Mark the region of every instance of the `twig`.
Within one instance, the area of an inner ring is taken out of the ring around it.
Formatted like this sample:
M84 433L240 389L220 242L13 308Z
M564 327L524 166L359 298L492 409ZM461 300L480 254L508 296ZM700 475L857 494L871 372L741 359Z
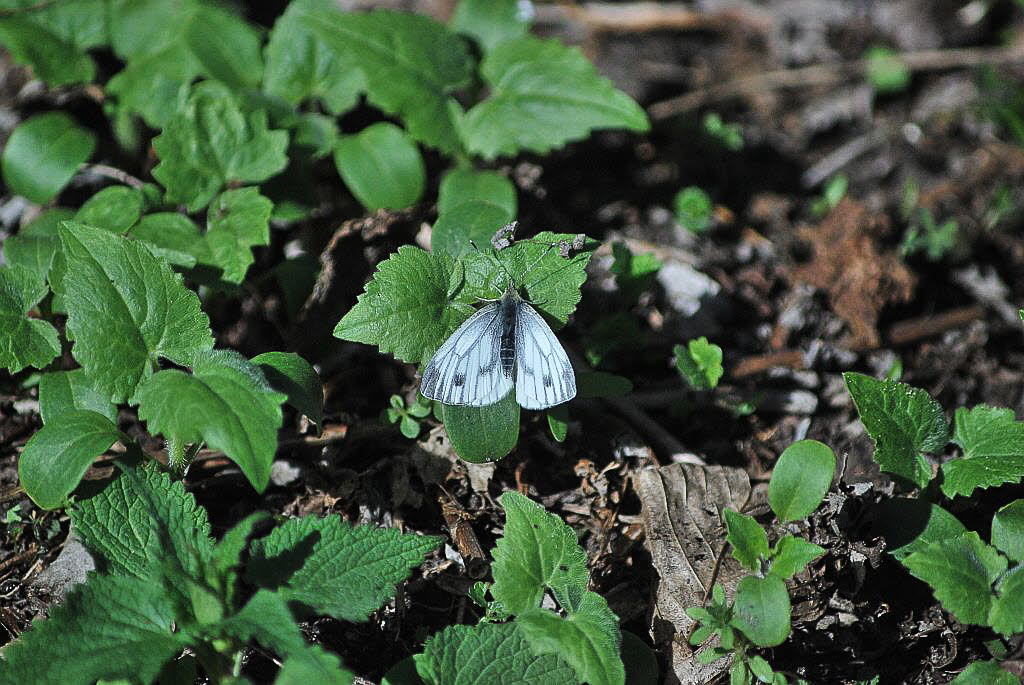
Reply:
M96 163L97 164L82 164L79 169L82 171L87 171L116 180L134 188L139 188L145 185L143 181L135 177L120 169L108 165Z
M478 579L483 577L487 571L487 564L486 557L476 535L468 521L468 515L465 511L445 489L441 487L446 496L438 498L444 518L458 550L463 558L467 575L471 578Z
M37 545L33 543L22 552L9 557L0 562L0 574L9 568L33 557L37 550Z
M543 26L553 25L560 26L572 23L580 24L590 32L625 33L647 33L653 31L685 31L719 29L727 24L726 17L721 14L711 14L693 10L690 6L679 3L638 2L617 4L600 2L589 2L583 5L565 3L555 4L539 4L536 8L536 23Z

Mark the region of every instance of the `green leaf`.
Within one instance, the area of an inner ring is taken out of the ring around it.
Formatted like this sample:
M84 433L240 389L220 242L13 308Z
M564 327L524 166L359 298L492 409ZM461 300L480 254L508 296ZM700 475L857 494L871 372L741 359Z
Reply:
M173 265L192 269L200 259L207 263L213 260L208 243L202 237L196 224L185 215L174 212L159 212L144 216L128 233L128 237L143 243L158 257L165 259Z
M381 209L403 209L416 204L423 192L425 181L425 167L418 148L402 129L388 122L382 122L371 125L354 135L342 136L336 145L334 159L339 172L346 185L369 212Z
M460 131L467 150L488 159L503 155L513 155L522 150L543 153L572 141L587 137L594 128L624 128L636 131L648 131L649 125L645 112L626 94L615 89L610 81L598 75L594 67L577 48L566 46L557 41L523 36L499 44L482 60L481 73L491 92L487 98L466 112L461 122Z
M58 229L61 222L72 217L73 211L61 208L55 208L43 212L33 221L20 229L16 235L8 237L3 244L3 255L8 265L23 267L35 273L37 282L46 282L55 254L59 247Z
M40 411L44 423L54 419L67 412L78 410L94 412L106 417L114 424L117 419L117 409L109 400L97 391L94 385L81 368L69 371L58 371L45 373L41 376L38 387Z
M723 352L719 346L709 343L706 337L701 337L687 342L687 346L677 345L673 348L676 368L691 387L696 390L708 390L717 386L719 380L724 372L722 365Z
M712 225L714 203L705 191L695 185L681 189L674 197L673 202L676 220L687 230L696 234L705 233Z
M1007 671L1002 669L996 661L974 661L953 680L948 685L1020 685L1020 679Z
M893 49L885 46L876 45L869 48L864 55L866 63L866 74L868 81L876 92L880 94L901 92L908 87L911 77L911 71L907 65Z
M287 401L301 413L308 417L315 424L322 426L324 394L322 382L315 369L303 358L295 353L272 351L257 356L251 359L252 363L258 365L274 389L287 395Z
M586 592L578 609L563 618L554 612L542 609L532 609L518 616L516 620L534 653L541 654L554 654L572 666L579 680L594 685L623 685L625 681L625 669L619 654L619 647L621 639L617 617L608 606L604 598L593 592Z
M399 429L403 436L409 439L415 439L418 437L420 430L420 425L416 420L409 416L401 417Z
M768 496L772 510L782 523L806 518L819 506L828 490L835 473L836 459L832 449L817 440L800 440L787 447L779 457L770 480Z
M495 404L479 407L442 405L442 418L453 448L462 459L472 463L481 463L497 461L510 453L518 441L521 411L514 392L510 392Z
M114 75L107 84L106 90L120 106L141 116L148 125L154 128L162 128L178 109L180 95L187 90L188 84L198 76L201 70L199 60L181 39L162 46L157 50L131 59L123 70Z
M473 200L458 205L440 214L431 232L431 246L434 251L445 253L457 258L474 251L472 244L487 247L495 233L509 222L513 217L504 207L484 200Z
M769 663L762 656L755 656L751 657L748 663L750 670L759 681L769 684L773 682L774 673Z
M790 634L790 602L784 581L772 575L765 577L747 576L741 579L737 585L734 603L734 613L731 624L740 630L755 644L760 647L770 647L782 644Z
M188 100L166 124L161 135L153 139L153 147L162 161L152 170L153 176L167 189L166 202L185 204L190 211L197 211L207 205L228 181L257 182L263 181L283 170L287 163L286 150L288 142L288 132L269 130L266 110L244 111L238 99L224 85L214 82L204 82L194 87Z
M294 146L308 149L310 156L314 159L319 159L332 153L336 146L339 138L338 126L336 120L332 117L314 112L307 112L299 115L292 127L293 131L293 142Z
M503 41L524 36L529 28L532 10L526 10L518 0L460 0L451 19L451 27L460 33L474 38L483 48L488 53Z
M1001 578L996 588L997 596L991 608L988 621L994 630L1007 636L1024 632L1024 566L1019 566Z
M923 390L895 381L880 381L859 373L847 372L843 376L863 424L875 446L874 459L882 470L903 477L922 489L931 478L931 467L920 453L940 451L949 441L949 428L941 406Z
M274 681L274 685L307 685L311 683L322 683L326 685L348 685L354 681L354 674L342 667L340 659L334 654L325 650L318 645L310 645L303 653L294 655L285 660L277 677Z
M902 561L911 554L924 548L932 543L956 537L967 531L964 525L954 516L944 509L935 504L922 499L906 498L895 498L881 502L875 511L875 519L881 533L885 539L887 551L897 560Z
M126 186L112 186L103 189L88 199L73 217L75 221L116 233L125 233L139 220L143 207L143 196L140 190Z
M111 46L119 57L130 63L159 51L170 43L181 43L180 37L193 13L201 6L196 0L179 0L173 3L162 0L108 0L108 18Z
M110 680L121 678L135 682L152 682L166 661L173 659L184 646L184 635L175 633L176 616L173 605L161 585L151 579L91 574L87 582L74 587L62 603L54 606L48 619L36 621L32 628L6 648L0 666L0 680L13 683L31 683L35 685L87 685L102 679Z
M656 685L662 682L657 655L646 642L634 633L623 630L622 635L622 642L620 650L626 673L626 685Z
M56 329L48 322L27 317L26 313L44 297L47 291L45 284L38 274L23 266L0 267L0 365L14 374L29 366L43 368L61 353L61 347Z
M69 315L68 326L74 334L72 353L101 392L115 402L123 402L131 396L140 382L151 374L160 356L179 364L189 364L195 355L211 348L213 343L207 317L202 311L197 295L183 285L181 276L172 272L168 264L156 257L144 246L103 230L68 222L60 230L63 261L67 264L59 292L63 297Z
M288 607L287 599L281 594L262 589L257 591L237 613L223 621L220 626L224 633L243 642L254 640L262 646L275 652L280 656L285 657L295 654L300 654L306 650L307 644Z
M210 206L208 213L208 228L205 239L210 251L211 264L222 269L222 280L232 283L241 283L254 260L251 246L270 244L269 221L274 204L259 193L258 189L250 187L226 191L218 196Z
M204 73L234 88L241 89L258 87L262 78L263 70L261 50L261 38L258 32L243 19L227 11L214 6L200 5L184 26L183 39L200 63Z
M633 383L627 378L611 373L596 371L577 371L577 398L619 397L629 394L633 389Z
M957 537L932 543L906 557L902 562L914 576L928 583L944 608L954 614L960 622L986 625L993 599L992 584L1007 567L1007 560L993 547L983 543L976 532L967 532Z
M561 443L565 441L568 433L568 425L570 416L568 406L564 404L546 410L546 415L548 423L552 436L557 442Z
M364 621L395 594L395 585L408 578L411 569L421 564L426 556L440 545L440 538L400 533L396 530L362 526L352 526L336 515L325 518L308 517L289 520L264 537L254 541L248 571L250 581L260 586L279 590L289 599L307 606L314 611L348 621Z
M483 683L498 685L562 685L576 681L573 669L552 654L537 655L533 652L516 622L503 623L481 623L475 626L452 625L426 640L423 653L414 657L418 675L429 685L476 685Z
M550 589L560 606L567 611L575 611L579 606L589 580L586 555L578 543L575 532L557 516L546 512L542 506L515 492L504 492L499 500L506 512L506 522L503 537L497 541L493 554L492 570L494 581L491 591L493 597L509 612L517 615L540 606L545 589Z
M18 461L19 479L22 486L37 505L45 509L53 509L62 505L67 497L76 487L91 463L119 439L120 434L116 426L106 417L91 411L72 410L54 417L28 440Z
M236 579L234 571L242 564L243 555L258 527L270 518L269 513L262 511L257 511L250 514L229 529L215 545L211 558L212 565L215 575L226 581L222 584L228 589L228 594L232 593Z
M613 262L609 270L616 276L616 284L623 292L632 297L636 297L642 290L650 286L662 265L661 261L652 254L647 253L634 255L625 243L617 242L612 244Z
M150 431L188 443L206 442L212 448L221 450L237 464L257 491L262 492L266 487L277 446L277 431L282 421L281 403L286 399L285 395L274 390L258 367L231 350L215 350L195 355L192 375L173 369L158 372L139 386L133 399L139 406L139 418L147 422Z
M1024 422L1016 421L1013 410L980 405L970 409L961 407L955 411L953 441L963 449L964 457L943 463L941 490L950 498L960 495L970 496L976 488L984 488L1019 482L1024 476Z
M781 579L786 580L800 572L812 561L823 555L826 550L819 546L801 538L790 535L785 535L772 548L770 565L768 573Z
M371 104L402 119L410 135L417 140L451 155L460 147L456 127L458 104L448 93L469 83L472 62L462 42L442 24L422 15L383 10L361 13L310 7L301 9L300 21L351 67L359 68L365 74L367 98Z
M22 195L35 203L45 203L58 194L76 173L79 165L87 161L95 149L96 139L93 133L80 127L67 115L62 112L50 112L30 117L18 125L7 140L0 161L4 181L12 193Z
M0 19L0 41L16 62L31 66L36 77L53 87L89 82L95 77L95 65L85 51L58 35L44 24L37 23L27 12L25 16L12 16Z
M34 8L23 15L38 25L44 26L61 39L80 49L85 49L104 46L109 40L106 22L106 8L103 0L69 0L42 7L30 0L5 0L4 7Z
M438 216L444 215L458 206L471 201L482 201L505 209L510 218L516 216L518 209L516 187L505 175L495 171L479 171L472 168L465 167L452 170L446 173L441 181L438 192Z
M991 543L1015 562L1024 562L1024 499L1018 499L999 509L993 518L991 526Z
M744 567L752 571L758 571L760 567L760 560L768 558L769 548L767 536L763 528L751 517L729 509L724 509L723 514L727 530L727 540L732 546L732 554Z

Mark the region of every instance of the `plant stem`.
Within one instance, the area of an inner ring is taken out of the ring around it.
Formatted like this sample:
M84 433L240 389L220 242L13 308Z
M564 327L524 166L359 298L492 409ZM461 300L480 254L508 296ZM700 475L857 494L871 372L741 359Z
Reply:
M185 442L174 436L168 438L166 446L168 458L168 467L174 478L179 479L184 478L191 461L186 453L186 447Z

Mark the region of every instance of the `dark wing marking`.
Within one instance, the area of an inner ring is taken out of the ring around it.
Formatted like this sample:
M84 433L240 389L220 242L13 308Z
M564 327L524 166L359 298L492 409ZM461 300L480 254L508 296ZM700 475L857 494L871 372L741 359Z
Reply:
M521 406L528 409L542 409L557 405L572 399L576 394L575 375L566 353L546 322L531 306L523 302L519 307L516 325L516 399Z

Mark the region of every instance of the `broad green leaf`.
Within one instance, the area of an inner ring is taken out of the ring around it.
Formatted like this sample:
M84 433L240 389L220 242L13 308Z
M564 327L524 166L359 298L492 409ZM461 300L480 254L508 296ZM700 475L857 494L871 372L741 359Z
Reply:
M201 577L203 562L212 556L213 546L206 511L200 507L181 481L171 481L168 475L152 468L118 462L118 473L101 491L77 502L70 512L75 529L96 560L102 572L145 580L170 560L174 561L187 576L196 579Z
M546 512L543 507L517 492L508 491L498 499L506 511L506 522L503 537L497 541L493 554L492 570L494 582L491 588L492 595L509 613L517 615L538 607L546 589L550 590L562 608L571 612L579 608L589 580L586 555L578 543L575 532L557 516Z
M611 373L596 371L578 371L576 376L577 384L577 398L618 397L629 394L633 389L633 383L627 378Z
M173 603L159 582L149 579L91 574L88 581L73 588L63 602L52 607L49 619L35 621L31 628L5 649L0 665L0 681L38 685L90 685L100 679L112 680L120 678L134 682L152 682L166 662L176 656L184 646L184 635L176 632L176 616Z
M37 319L29 318L25 315L46 295L47 289L39 274L23 266L0 267L0 366L15 374L28 366L43 368L60 354L61 348L57 331L50 323Z
M128 237L143 243L157 256L167 260L170 264L187 268L193 268L199 260L208 263L213 260L209 245L200 234L197 225L185 215L175 212L157 212L143 217L128 233Z
M289 520L253 543L248 568L249 580L254 584L283 593L290 600L299 602L316 612L349 621L364 621L394 595L396 585L408 577L412 568L420 565L428 554L439 546L440 538L401 533L393 529L382 529L371 526L352 526L336 515L324 518L309 517Z
M801 538L790 535L785 535L772 548L770 564L768 574L787 580L801 571L811 562L824 554L826 550L819 546Z
M1024 562L1024 499L1019 499L1000 508L993 518L991 526L991 543L1015 562Z
M502 41L523 36L528 30L532 16L532 7L526 6L518 0L460 0L450 22L453 29L463 34L473 37L483 48L485 52L491 51Z
M131 59L125 67L111 78L107 85L106 90L120 106L138 114L151 127L162 128L177 110L180 97L190 82L198 76L201 70L200 62L182 40L177 40L164 45L157 50Z
M120 434L116 426L106 417L93 411L71 410L54 417L31 437L18 460L19 481L26 492L39 507L46 509L55 509L65 502L67 495L73 491L92 462L120 438Z
M172 272L168 264L155 256L144 246L98 228L66 222L59 232L66 271L61 280L60 291L69 315L68 326L74 334L73 354L100 392L119 404L131 397L139 383L153 372L159 357L164 357L178 364L189 364L195 355L211 348L213 343L207 317L202 311L197 295L183 285L181 276Z
M1016 676L1007 671L1002 669L997 661L976 661L971 664L954 679L948 685L1020 685L1020 679Z
M751 517L729 509L722 511L727 531L727 540L732 547L732 554L743 566L752 571L758 571L760 567L760 560L768 558L769 548L767 536L763 528Z
M139 418L147 422L150 432L190 443L206 442L212 448L221 450L237 464L257 491L262 492L266 487L277 446L277 431L282 421L281 403L287 398L274 390L258 367L230 350L215 350L194 356L192 375L173 369L158 372L140 385L133 399L138 405Z
M922 499L906 498L893 498L880 503L873 514L880 533L885 537L887 551L899 561L933 543L956 537L967 531L964 525L954 516L944 509L935 504Z
M337 655L324 649L318 645L310 645L301 653L286 658L277 677L274 681L274 685L308 685L312 683L327 685L348 685L354 681L354 674L342 667L341 662Z
M620 650L626 673L626 685L656 685L662 682L657 654L648 646L646 642L634 633L623 630L622 635L622 641Z
M769 485L768 497L771 508L782 523L807 518L821 503L830 486L835 473L836 461L835 454L827 445L815 440L800 440L787 447L780 456L774 468Z
M82 368L69 371L56 371L43 374L40 379L38 388L40 412L42 418L45 423L71 411L80 410L95 412L106 417L114 424L117 419L117 408L97 390Z
M261 38L257 30L243 19L232 13L215 6L201 5L187 21L184 28L183 39L200 63L205 74L234 88L257 88L261 81L263 72L261 48Z
M940 451L949 441L949 428L941 406L923 390L895 381L880 381L859 373L847 372L843 376L865 429L875 445L874 459L882 470L903 477L922 489L931 478L931 467L920 453Z
M307 27L350 68L359 68L365 74L367 97L370 103L390 114L400 117L413 138L450 155L460 148L456 120L459 114L458 103L447 94L470 81L472 63L463 43L443 25L425 16L385 10L343 13L334 9L304 7L297 11L299 21Z
M724 371L722 365L723 352L720 346L708 342L706 337L702 336L688 342L686 346L676 344L673 349L676 368L691 387L696 390L708 390L716 387Z
M289 609L287 598L281 594L262 589L257 591L237 613L223 621L219 627L228 635L244 643L253 640L282 657L298 656L301 660L311 646L306 642ZM318 679L311 682L330 682Z
M56 252L59 248L58 230L61 222L72 217L74 213L70 210L59 208L43 211L34 221L19 229L18 234L8 237L3 243L3 255L8 265L24 267L37 274L37 282L46 282Z
M436 252L442 252L457 258L473 251L472 241L479 247L489 247L491 239L497 231L507 224L513 217L505 207L483 200L472 200L458 205L440 213L431 233L431 247Z
M953 441L963 449L964 456L942 464L942 490L949 498L959 495L970 496L976 488L987 488L1020 481L1024 476L1024 422L1016 421L1013 410L980 405L970 409L958 408L955 413Z
M80 164L84 163L92 154L96 144L95 134L80 127L68 115L61 112L50 112L30 117L18 125L7 140L0 161L4 181L12 193L21 195L37 203L45 203L58 194L74 176Z
M293 146L309 149L311 158L317 159L330 155L336 147L339 137L338 126L335 118L315 112L306 112L298 116L292 128L293 132Z
M116 233L125 233L139 220L143 207L143 195L139 189L126 186L112 186L103 189L88 199L73 217L75 221Z
M44 26L61 39L80 49L87 49L105 45L109 40L106 24L106 9L104 0L68 0L41 7L31 0L5 0L4 7L29 7L34 8L23 15L38 25Z
M1008 636L1024 632L1024 566L1019 566L1000 579L996 589L997 594L990 611L988 623L998 632Z
M381 209L403 209L415 204L423 193L425 181L425 167L418 149L402 129L388 122L381 122L372 125L353 135L342 136L336 145L334 159L339 172L346 185L369 212Z
M286 150L288 143L288 132L269 130L267 110L244 111L237 97L221 84L214 82L204 82L194 87L187 101L166 124L161 135L153 139L153 147L162 161L153 170L153 176L167 189L166 198L169 203L183 203L191 211L196 211L206 206L228 181L257 182L263 181L283 170L287 163Z
M568 406L564 404L550 408L545 412L552 437L559 443L566 441L568 431L568 425L570 417Z
M0 41L16 62L31 66L36 77L53 87L89 82L95 77L95 65L89 56L72 42L61 37L43 23L39 23L26 13L26 15L0 18Z
M270 244L269 221L274 204L259 193L258 189L250 187L226 191L218 196L210 206L207 217L208 227L205 238L210 254L210 263L222 270L222 280L232 283L241 283L254 259L251 250L252 246Z
M1007 560L993 547L983 543L976 532L967 532L957 537L933 543L906 557L902 562L914 576L928 583L944 608L956 616L961 622L986 625L994 597L991 586L996 579L1007 567Z
M516 187L505 175L495 171L480 171L465 167L451 170L444 175L438 190L438 214L443 215L461 204L472 201L483 201L504 208L510 217L516 216L518 209Z
M478 685L485 683L496 685L562 685L576 681L573 669L552 654L537 655L530 648L517 622L501 623L481 623L475 626L452 625L426 640L423 653L415 657L416 671L427 685Z
M145 55L150 55L161 50L170 43L183 43L181 37L190 18L201 6L196 0L176 0L172 2L165 0L108 0L109 26L111 45L116 54L131 65Z
M645 131L650 127L645 113L628 95L615 89L610 81L598 75L594 67L577 48L566 46L557 41L524 36L499 43L483 60L480 72L492 93L466 113L461 121L460 132L467 150L488 159L503 155L514 155L522 150L542 153L588 136L593 129L612 128Z
M731 624L740 630L755 644L760 647L770 647L782 644L790 634L790 615L791 605L784 581L776 576L769 575L763 578L748 576L741 579L737 586L733 608L734 613Z
M272 351L253 357L250 362L259 366L270 384L274 389L287 395L288 402L318 426L322 425L324 395L323 386L319 376L313 367L302 357L294 353Z
M520 421L520 407L512 391L495 404L479 407L442 405L442 418L453 448L462 459L474 463L480 463L497 461L510 453L518 441Z

